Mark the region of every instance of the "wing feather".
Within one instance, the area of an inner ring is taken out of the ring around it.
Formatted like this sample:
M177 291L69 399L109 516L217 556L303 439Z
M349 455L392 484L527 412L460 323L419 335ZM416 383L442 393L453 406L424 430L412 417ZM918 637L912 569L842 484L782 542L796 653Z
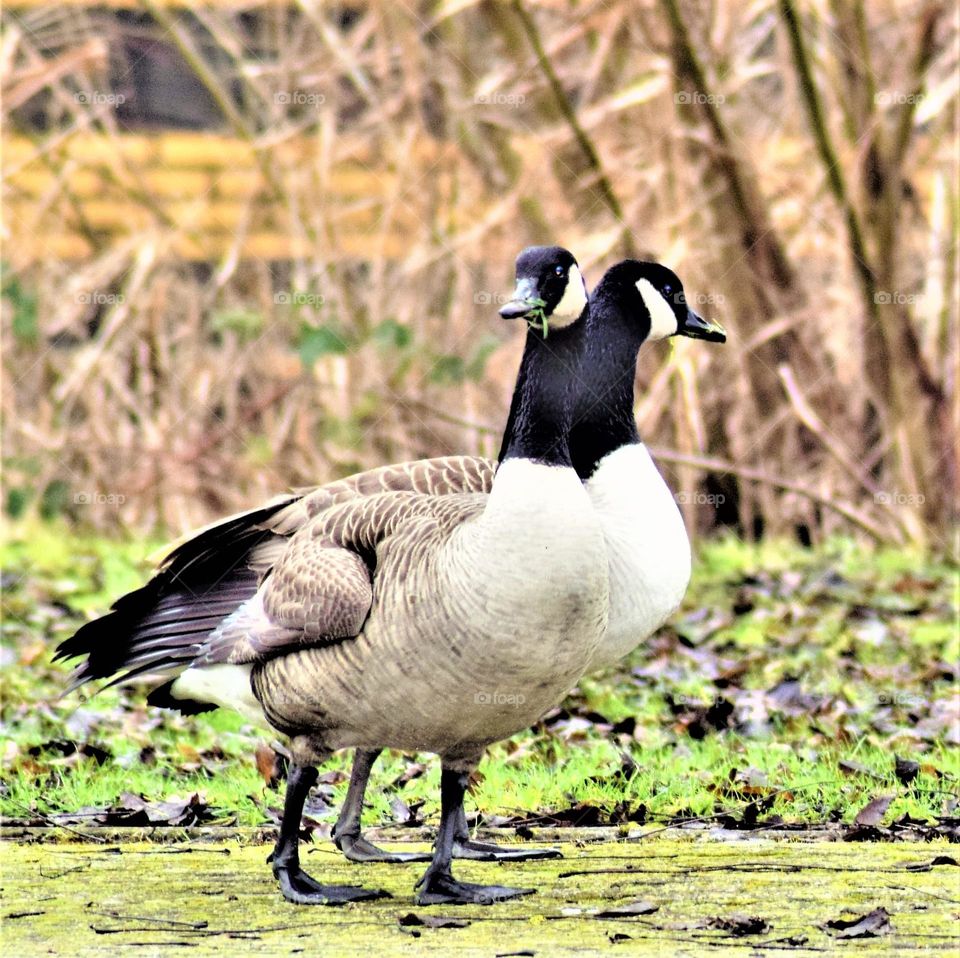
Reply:
M71 676L70 690L94 679L107 678L115 685L152 672L175 673L198 661L250 661L276 654L294 645L341 641L359 633L369 612L377 545L408 516L411 506L389 496L422 494L427 498L467 492L489 492L497 464L475 457L441 457L373 469L317 488L281 496L262 507L223 519L177 542L162 561L155 575L142 587L120 598L107 615L86 624L57 648L55 659L83 658ZM169 682L149 698L159 704L169 704ZM306 532L320 518L319 531ZM195 711L206 707L192 702Z

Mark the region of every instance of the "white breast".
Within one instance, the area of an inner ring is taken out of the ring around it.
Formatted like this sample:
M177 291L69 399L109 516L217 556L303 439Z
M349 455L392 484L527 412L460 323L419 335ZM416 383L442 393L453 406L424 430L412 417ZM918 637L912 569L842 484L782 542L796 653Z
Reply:
M501 465L484 514L475 531L464 529L465 539L474 539L451 562L469 562L478 610L471 619L500 610L487 625L491 637L501 632L508 640L503 648L487 639L495 656L489 663L499 673L512 669L518 678L526 671L530 681L568 687L583 673L605 631L608 605L608 566L602 526L590 500L574 471L511 458Z
M609 629L589 664L591 671L615 664L656 630L678 607L689 583L691 564L689 540L676 502L644 445L639 443L621 447L605 457L585 485L601 524L608 555L610 579Z

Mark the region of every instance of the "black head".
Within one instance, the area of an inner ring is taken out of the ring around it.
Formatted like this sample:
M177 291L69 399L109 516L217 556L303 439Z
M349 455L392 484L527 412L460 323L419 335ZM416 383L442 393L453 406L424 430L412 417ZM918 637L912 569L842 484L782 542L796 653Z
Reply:
M587 305L586 288L576 260L570 252L564 248L535 246L524 249L516 259L516 287L512 298L499 311L504 319L525 318L533 325L542 323L544 335L548 328L562 328L578 320Z
M673 271L661 264L634 260L624 260L609 269L595 290L594 299L614 298L626 316L635 316L644 327L644 338L652 341L676 335L722 343L726 341L726 333L720 324L704 319L688 306L682 283Z

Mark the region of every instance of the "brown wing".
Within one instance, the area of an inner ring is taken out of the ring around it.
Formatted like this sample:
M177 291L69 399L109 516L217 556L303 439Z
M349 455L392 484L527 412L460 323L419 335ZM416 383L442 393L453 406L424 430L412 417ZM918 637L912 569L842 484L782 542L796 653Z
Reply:
M178 672L213 653L218 661L230 661L230 656L256 654L233 630L235 648L227 639L227 629L238 626L240 617L255 613L264 650L269 642L285 644L297 630L272 623L278 634L269 636L260 617L266 613L251 606L266 578L286 554L292 536L334 505L395 490L439 496L450 493L490 491L496 463L473 457L444 457L373 469L316 489L287 495L257 509L223 519L179 541L163 561L154 577L143 587L119 599L111 613L87 624L57 649L57 658L82 657L69 688L100 678L121 682L145 673ZM324 572L331 582L344 577L344 595L356 589L356 607L336 612L344 619L327 623L334 631L354 628L363 608L357 559L338 555L325 558ZM148 701L154 704L184 706L168 699L168 683L153 691ZM324 623L315 618L316 627L306 633L318 640ZM285 613L279 609L279 622L286 622Z
M303 535L295 536L274 570L264 590L263 603L265 615L281 628L293 629L300 633L300 644L318 644L353 636L359 633L368 614L372 600L372 582L370 570L358 553L315 533L320 530L306 529Z
M467 456L451 456L419 460L371 469L319 487L297 491L298 498L276 514L271 520L270 529L278 535L290 535L309 521L331 507L355 498L373 496L390 492L412 492L433 496L463 493L488 493L492 486L497 464L493 460Z
M206 663L228 662L235 664L258 661L302 647L335 643L357 635L361 630L372 603L372 582L369 568L358 553L318 534L321 530L309 526L286 542L286 549L257 593L226 619L207 639L199 660Z
M326 510L295 534L258 594L217 630L205 647L203 661L241 663L259 661L306 647L335 644L360 635L373 601L373 575L381 550L398 546L403 552L404 561L397 566L406 574L411 563L416 563L455 526L481 513L487 500L479 495L431 496L408 492L392 492L375 495L359 496ZM390 589L390 584L378 579L378 590Z

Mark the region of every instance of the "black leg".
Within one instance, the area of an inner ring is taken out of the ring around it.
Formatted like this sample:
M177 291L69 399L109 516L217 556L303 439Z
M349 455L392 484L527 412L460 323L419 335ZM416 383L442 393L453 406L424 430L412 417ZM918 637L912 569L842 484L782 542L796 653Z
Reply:
M418 883L417 905L446 904L489 904L532 893L536 890L493 885L488 886L461 882L454 878L451 869L454 841L467 784L467 773L443 768L441 782L441 821L433 859L425 874Z
M310 766L290 765L288 772L288 782L283 813L277 843L267 862L272 862L274 875L278 879L282 893L287 900L299 904L339 905L349 902L388 897L387 892L355 886L324 885L317 882L301 869L299 861L299 830L304 804L309 791L319 778L317 768Z
M532 848L521 845L513 846L499 846L495 844L476 841L470 838L465 812L461 805L458 815L453 847L453 857L458 858L483 861L519 861L561 858L562 854L557 848Z
M370 843L361 833L361 819L364 796L372 767L382 750L370 750L356 749L347 796L332 834L335 843L348 860L355 862L379 862L396 863L416 861L429 861L432 857L427 853L401 852L388 852Z

